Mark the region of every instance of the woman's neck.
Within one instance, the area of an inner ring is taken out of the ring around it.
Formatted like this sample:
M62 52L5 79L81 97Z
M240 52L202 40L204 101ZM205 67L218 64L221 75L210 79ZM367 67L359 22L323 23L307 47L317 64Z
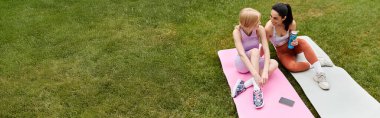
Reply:
M285 25L284 24L280 24L274 27L278 28L276 27L280 28L285 29Z
M249 36L251 35L254 29L253 30L249 30L244 28L242 28L244 33Z

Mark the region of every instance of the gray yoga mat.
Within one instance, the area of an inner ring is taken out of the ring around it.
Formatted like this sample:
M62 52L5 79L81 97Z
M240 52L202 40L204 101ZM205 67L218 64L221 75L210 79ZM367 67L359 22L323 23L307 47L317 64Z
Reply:
M374 118L380 116L380 103L370 95L357 83L354 80L345 70L336 66L331 67L323 67L323 70L326 72L327 80L330 84L330 90L327 91L320 89L316 82L312 78L315 74L314 70L313 68L305 72L291 73L296 80L300 85L308 98L314 107L321 117L326 118ZM310 38L306 36L299 36L308 42L316 53L318 58L323 58L331 60L327 54L314 42ZM297 61L302 61L306 60L302 52L301 54L297 55Z

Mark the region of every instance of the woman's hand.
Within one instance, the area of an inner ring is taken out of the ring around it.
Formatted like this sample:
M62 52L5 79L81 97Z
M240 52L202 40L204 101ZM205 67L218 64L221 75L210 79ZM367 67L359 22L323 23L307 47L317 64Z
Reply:
M267 82L268 78L268 73L264 73L266 72L262 73L261 80L262 78L261 84L260 82L260 86L262 86Z
M260 76L255 76L253 77L255 81L258 85L261 89L262 84L261 84L263 80Z
M293 46L297 46L298 44L298 39L297 38L291 42L292 47Z

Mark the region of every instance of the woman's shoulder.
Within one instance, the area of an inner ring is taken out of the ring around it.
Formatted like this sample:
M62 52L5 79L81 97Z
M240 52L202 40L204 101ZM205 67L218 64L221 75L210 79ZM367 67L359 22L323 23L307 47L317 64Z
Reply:
M296 26L296 21L294 19L293 22L289 25Z
M234 30L240 30L240 25L235 25Z
M270 33L273 29L273 25L270 19L266 24L265 26L265 30L268 31L270 31Z
M265 27L273 27L273 25L271 21L272 20L268 20L266 23Z
M264 31L265 33L265 29L262 25L258 25L260 26L257 28L257 31Z
M266 32L266 30L262 25L258 25L260 26L258 27L256 32L258 36L263 35L265 36Z
M233 34L235 35L240 34L240 27L241 26L237 25L234 27Z

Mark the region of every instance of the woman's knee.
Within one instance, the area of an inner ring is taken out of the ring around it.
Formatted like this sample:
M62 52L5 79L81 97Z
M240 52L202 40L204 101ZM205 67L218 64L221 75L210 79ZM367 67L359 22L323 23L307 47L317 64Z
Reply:
M240 73L248 73L249 71L247 67L246 67L244 63L238 55L235 59L235 66L236 70Z
M276 60L272 59L270 61L270 66L274 68L278 68L278 62Z
M305 43L306 41L305 40L301 38L297 38L298 43Z
M298 45L303 46L309 45L308 42L301 38L297 38Z
M260 50L258 48L254 48L250 50L250 55L253 56L258 56L260 54Z

